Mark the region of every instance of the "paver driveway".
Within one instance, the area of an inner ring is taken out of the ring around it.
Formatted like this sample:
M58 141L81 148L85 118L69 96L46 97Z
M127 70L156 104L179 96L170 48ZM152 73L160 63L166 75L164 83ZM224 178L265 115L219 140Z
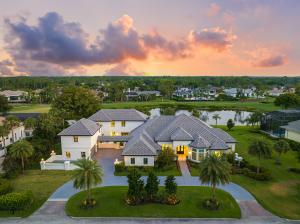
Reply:
M242 220L230 219L155 219L151 218L147 219L115 218L79 218L73 219L65 215L64 210L64 206L66 202L70 197L78 192L73 186L72 181L69 181L55 191L44 205L30 217L25 219L0 219L0 222L11 223L49 223L47 224L58 223L118 223L126 224L137 223L170 223L209 223L207 224L219 223L297 223L278 218L267 211L262 207L248 191L236 184L232 183L218 187L228 192L233 196L240 206L242 213ZM113 163L116 158L120 158L121 154L121 150L113 149L106 149L102 150L99 150L94 157L98 160L102 167L104 172L103 183L98 187L105 186L127 186L127 178L123 176L114 176L114 167ZM176 177L176 181L179 186L200 186L202 185L197 177L194 177L187 175ZM165 177L159 177L161 185L164 183Z

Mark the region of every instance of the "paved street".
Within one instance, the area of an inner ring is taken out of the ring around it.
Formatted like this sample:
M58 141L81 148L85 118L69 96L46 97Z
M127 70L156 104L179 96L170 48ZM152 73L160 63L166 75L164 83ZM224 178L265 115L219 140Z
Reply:
M67 216L64 211L64 207L67 200L74 194L78 192L72 185L72 181L65 184L55 191L46 203L30 217L25 219L0 219L0 223L20 223L24 224L31 223L33 224L38 223L58 224L59 223L100 223L118 223L122 224L147 223L205 223L207 224L222 223L300 223L295 221L288 221L275 216L270 213L263 208L248 191L236 184L233 183L223 186L218 187L230 193L238 203L242 212L242 220L230 219L155 219L151 218L147 219L131 218L71 218ZM123 177L113 176L114 168L113 164L114 160L120 156L120 150L102 150L97 153L96 156L102 167L104 172L103 183L98 187L105 186L127 186L127 178ZM198 178L199 177L193 177L185 173L187 175L176 177L176 181L179 186L202 186ZM159 177L161 185L164 183L165 177ZM184 170L186 165L182 164L180 165Z

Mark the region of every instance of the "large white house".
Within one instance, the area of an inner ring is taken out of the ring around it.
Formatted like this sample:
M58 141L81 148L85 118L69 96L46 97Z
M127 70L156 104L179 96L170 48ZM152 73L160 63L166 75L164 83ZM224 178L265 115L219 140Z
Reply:
M236 140L223 130L212 127L195 117L182 114L174 116L160 116L149 118L144 114L136 110L130 109L112 109L110 110L100 110L88 119L83 118L58 134L61 138L62 151L62 155L56 155L53 153L49 159L41 163L42 169L47 169L46 163L62 162L66 164L57 166L63 169L70 169L70 162L82 158L92 157L94 152L108 148L118 148L122 151L122 155L126 166L153 166L158 154L163 150L172 149L180 161L188 159L199 163L206 155L214 153L218 155L222 153L234 152Z

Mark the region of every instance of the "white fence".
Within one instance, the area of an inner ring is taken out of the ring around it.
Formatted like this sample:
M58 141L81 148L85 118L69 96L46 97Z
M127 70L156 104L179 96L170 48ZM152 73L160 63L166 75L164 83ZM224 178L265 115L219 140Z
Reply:
M64 161L62 155L57 155L53 152L52 151L50 158L49 158L45 161L43 160L40 162L41 170L73 170L77 168L74 164L69 161Z

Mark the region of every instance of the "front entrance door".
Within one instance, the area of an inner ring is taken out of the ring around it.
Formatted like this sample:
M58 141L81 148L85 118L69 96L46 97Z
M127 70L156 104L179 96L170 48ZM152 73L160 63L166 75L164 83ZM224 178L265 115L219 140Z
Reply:
M178 158L178 160L183 161L185 161L188 154L188 146L182 145L180 145L176 147L176 151Z

